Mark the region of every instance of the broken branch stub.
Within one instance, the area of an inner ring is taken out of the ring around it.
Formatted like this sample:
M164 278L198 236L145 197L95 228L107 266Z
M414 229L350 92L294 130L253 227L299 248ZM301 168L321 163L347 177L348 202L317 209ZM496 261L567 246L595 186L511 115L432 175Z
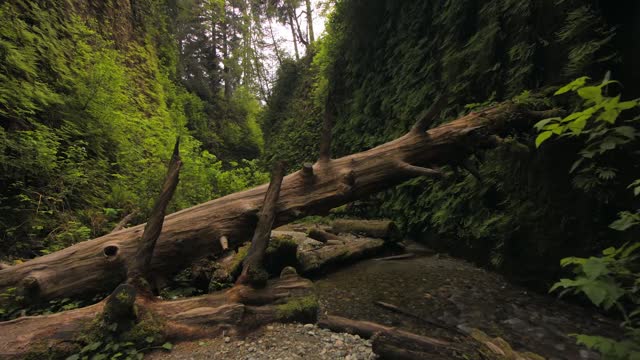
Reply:
M268 276L263 267L265 253L268 246L271 231L276 215L276 207L284 175L284 165L280 162L275 165L273 170L270 183L266 193L262 209L261 209L257 226L246 258L244 259L242 272L238 279L237 283L242 284L248 284L257 287L262 287L266 282Z

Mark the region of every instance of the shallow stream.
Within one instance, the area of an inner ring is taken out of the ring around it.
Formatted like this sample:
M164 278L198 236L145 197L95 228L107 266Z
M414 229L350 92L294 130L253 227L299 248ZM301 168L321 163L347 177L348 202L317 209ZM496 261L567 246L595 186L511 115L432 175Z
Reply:
M599 359L598 355L575 344L575 339L567 335L573 333L613 336L621 331L615 323L588 309L562 301L551 295L536 294L509 283L500 275L484 270L464 261L441 255L429 255L426 251L414 258L388 261L366 260L316 279L316 286L323 311L353 319L366 320L399 327L424 335L456 338L453 332L427 323L434 322L453 328L478 328L493 337L498 336L506 340L516 351L529 351L550 359ZM376 301L390 303L412 313L414 317L395 313L377 306ZM414 251L421 252L418 244L412 244Z

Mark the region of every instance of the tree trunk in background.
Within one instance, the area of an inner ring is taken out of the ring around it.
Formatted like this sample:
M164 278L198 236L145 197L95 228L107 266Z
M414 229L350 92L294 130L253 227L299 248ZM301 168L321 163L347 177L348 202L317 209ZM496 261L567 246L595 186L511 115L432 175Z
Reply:
M269 25L269 29L274 48L274 52L278 61L278 66L281 67L282 65L282 56L276 39L273 32L271 19L269 16L268 21Z
M309 40L310 43L313 43L315 40L313 25L313 18L310 0L306 0L306 4L307 20L308 24Z
M293 18L292 17L291 12L289 12L289 22L292 34L292 37L294 48L296 60L297 61L300 59L297 41L296 38L297 38L294 26Z
M224 91L225 99L229 100L232 92L230 75L229 61L228 26L228 19L226 11L226 2L225 0L223 7L222 37L223 45L223 63L224 69L223 68Z
M366 151L315 164L309 169L292 173L283 179L274 222L275 227L312 214L326 214L330 209L392 187L414 177L432 175L434 171L423 166L461 162L479 148L495 146L499 139L493 135L520 126L529 127L529 121L554 116L557 112L532 112L512 103L507 102L478 113L474 112L426 132L411 131L404 136ZM138 240L144 228L143 224L74 245L66 249L19 264L0 271L0 293L13 286L28 292L33 298L44 301L60 297L87 295L112 290L125 279L126 267L136 252ZM267 189L267 184L252 189L236 193L183 210L167 216L160 236L156 244L151 265L153 276L160 280L167 279L199 258L223 252L220 239L225 236L230 247L236 247L251 239Z

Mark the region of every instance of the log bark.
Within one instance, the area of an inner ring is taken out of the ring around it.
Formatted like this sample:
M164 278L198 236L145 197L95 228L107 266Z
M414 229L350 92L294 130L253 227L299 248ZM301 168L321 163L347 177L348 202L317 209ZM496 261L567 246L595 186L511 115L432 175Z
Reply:
M556 112L533 112L511 103L504 103L479 113L471 113L456 120L424 132L412 131L397 139L363 152L313 165L314 182L309 186L300 170L283 178L274 225L279 226L310 214L324 214L330 209L391 187L420 174L407 170L404 164L423 167L454 162L466 157L476 148L493 146L496 142L493 136L521 125L528 128L531 121L556 115ZM145 228L142 224L74 245L66 249L0 270L0 293L11 287L30 286L40 300L93 294L112 290L126 278L126 264L137 252L137 241ZM161 277L168 277L202 257L223 252L219 238L226 235L230 247L236 247L251 238L267 188L263 186L233 194L177 212L166 217L161 234L156 244L151 264L152 273Z
M398 235L398 229L393 221L385 220L342 220L335 220L332 224L331 231L334 233L347 233L360 234L372 237L391 240L397 239Z

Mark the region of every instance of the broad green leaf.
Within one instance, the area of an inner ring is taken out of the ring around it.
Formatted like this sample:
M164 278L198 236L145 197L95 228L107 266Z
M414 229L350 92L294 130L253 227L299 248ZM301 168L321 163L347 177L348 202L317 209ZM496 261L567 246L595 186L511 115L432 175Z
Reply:
M535 141L536 148L537 147L538 147L546 140L551 137L552 133L551 131L544 131L538 135Z
M591 113L593 112L579 111L571 114L562 119L562 122L569 122L581 117L585 116L589 117L593 114Z
M568 125L570 130L575 134L573 135L578 135L582 132L586 125L587 119L587 118L582 117L578 119L577 119Z
M562 267L565 267L572 264L578 265L582 265L588 260L584 258L572 257L568 257L566 258L561 259L560 263Z
M619 134L631 140L633 140L636 136L636 132L634 128L630 126L621 126L614 128L614 131Z
M586 158L582 157L580 158L572 164L572 167L571 167L569 172L572 173L575 171L584 160Z
M592 101L597 103L601 101L602 100L601 89L600 87L596 86L586 86L588 87L583 87L577 90L578 95L583 98L583 99Z
M601 276L609 274L610 272L606 264L602 258L590 257L582 266L582 270L589 279L595 279Z
M618 144L618 142L614 137L608 136L610 137L605 138L600 145L601 152L602 152L615 149Z
M582 290L589 299L594 305L599 306L603 303L607 294L606 290L594 283L588 284L582 287Z
M93 342L84 347L81 351L81 353L84 353L97 350L102 344L102 342Z
M571 91L575 90L585 85L586 83L590 78L585 76L586 77L581 77L562 87L555 92L554 95L558 95Z
M612 108L610 109L606 109L601 113L600 114L596 120L602 120L608 123L613 124L614 124L620 113L620 110L616 108Z
M538 130L540 130L551 121L554 120L560 120L560 118L556 117L557 118L552 118L544 119L534 124L534 128L535 128Z
M556 124L558 125L554 126L553 127L552 133L558 135L562 135L565 131L567 127L568 126L562 126L564 125ZM550 128L549 130L551 130Z
M618 103L618 107L621 111L631 109L635 107L640 105L640 99L635 99L637 100L626 101Z
M640 214L636 214L629 212L619 212L619 219L610 224L609 227L615 230L624 231L637 224L640 223Z
M167 342L162 345L162 348L168 350L172 350L173 348L173 344L172 344L168 342Z
M640 242L637 242L630 246L624 246L621 254L621 258L624 259L629 257L633 252L639 248L640 248Z

